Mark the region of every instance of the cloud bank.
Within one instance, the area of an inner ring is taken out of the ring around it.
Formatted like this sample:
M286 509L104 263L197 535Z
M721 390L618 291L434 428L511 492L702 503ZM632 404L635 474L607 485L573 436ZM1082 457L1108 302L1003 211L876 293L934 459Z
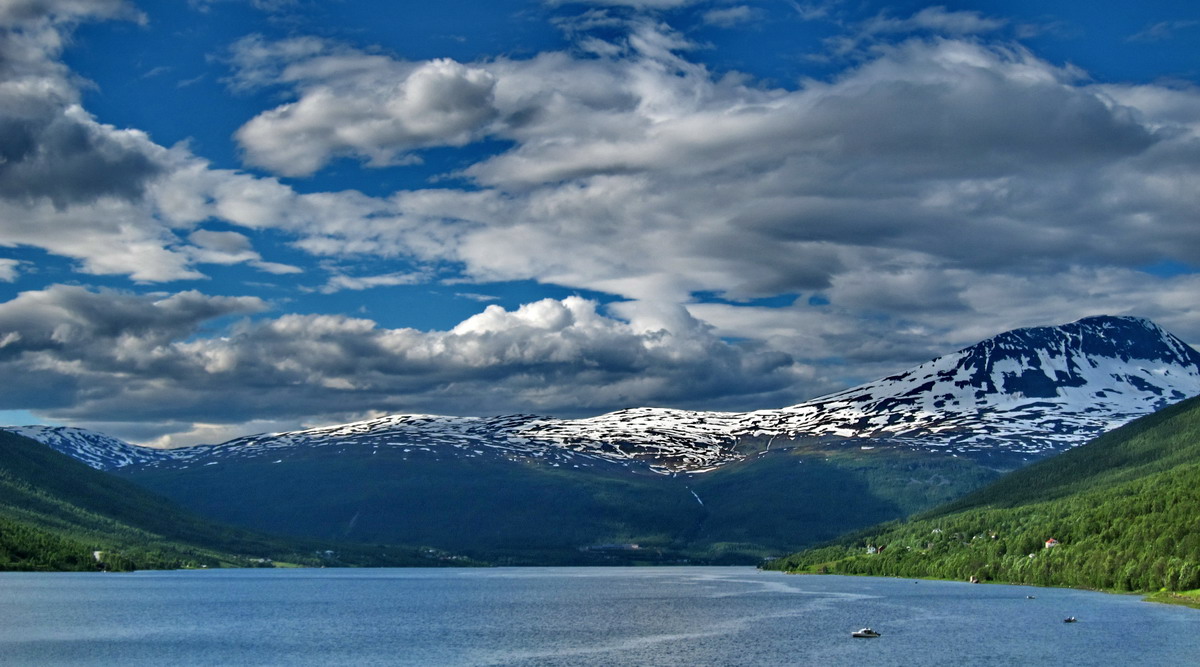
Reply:
M391 78L406 91L407 74L430 68L459 73L429 98L453 97L455 114L472 122L449 125L438 141L458 141L464 129L512 142L512 148L472 164L462 172L474 188L398 192L387 202L399 236L391 238L368 220L350 221L302 242L318 253L410 253L424 260L459 262L467 276L479 281L525 279L602 291L633 299L685 302L696 292L711 292L736 300L826 290L869 267L884 275L932 276L947 269L976 269L982 281L992 274L1059 273L1065 265L1138 267L1164 258L1193 265L1200 261L1200 243L1178 243L1197 236L1190 212L1197 202L1197 175L1174 166L1197 159L1195 91L1091 84L1081 71L1044 62L1026 49L946 38L914 39L875 47L876 56L831 81L810 81L795 90L761 88L731 76L719 78L677 54L682 38L654 21L632 21L618 56L577 58L562 52L468 64L403 63L376 55L324 47L275 65L275 83L292 86L299 99L253 118L240 133L249 154L264 146L302 146L321 163L348 146L320 140L352 126L335 119L300 132L273 119L297 107L327 103L322 87L330 71L354 70L355 76L338 78L347 99L372 99L376 81ZM356 134L352 154L383 164L413 148L411 133ZM467 72L486 83L487 94L455 96ZM923 12L908 21L966 29L937 12ZM946 292L934 304L950 305L962 296ZM413 246L414 235L440 241Z
M538 410L558 414L583 414L615 404L672 403L717 403L737 395L765 400L793 385L798 371L793 359L777 351L730 346L680 308L666 323L658 310L621 320L600 312L596 303L577 297L535 302L510 311L494 305L445 332L382 328L369 319L340 316L291 314L265 318L248 318L267 309L261 299L206 296L195 291L155 297L58 285L42 291L24 293L0 306L0 368L11 377L34 378L35 387L19 382L0 389L0 405L26 404L33 387L41 400L35 407L56 419L90 423L118 421L213 422L242 422L270 415L272 419L303 421L314 415L359 416L369 411L428 412L472 404L485 414ZM238 319L223 337L203 336L205 327L216 319Z

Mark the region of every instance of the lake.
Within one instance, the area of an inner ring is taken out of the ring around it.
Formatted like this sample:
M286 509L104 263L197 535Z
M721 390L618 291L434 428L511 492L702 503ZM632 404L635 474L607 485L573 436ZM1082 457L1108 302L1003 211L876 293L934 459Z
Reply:
M0 665L783 665L1019 665L1043 663L1078 665L1196 665L1200 659L1200 610L1141 602L1137 597L1059 589L837 576L793 576L741 567L676 567L666 568L336 569L140 572L126 574L0 573ZM867 625L883 633L878 639L852 639L850 632Z

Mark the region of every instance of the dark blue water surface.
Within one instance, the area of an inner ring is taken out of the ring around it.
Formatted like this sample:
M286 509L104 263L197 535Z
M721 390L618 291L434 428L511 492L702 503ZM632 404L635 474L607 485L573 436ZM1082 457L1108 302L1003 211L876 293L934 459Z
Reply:
M0 665L162 665L870 665L1200 665L1200 611L1142 602L1139 598L1069 590L894 579L786 575L743 568L678 567L672 568L386 569L368 570L227 570L99 574L0 574ZM850 632L867 625L883 633L879 639L852 639Z

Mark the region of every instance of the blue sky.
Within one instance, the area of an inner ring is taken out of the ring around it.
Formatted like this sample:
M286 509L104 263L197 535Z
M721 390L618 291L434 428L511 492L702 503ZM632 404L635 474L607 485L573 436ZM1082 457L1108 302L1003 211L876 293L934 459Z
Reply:
M1200 13L1192 3L746 1L728 0L607 0L420 3L215 0L149 3L114 0L13 0L0 5L0 372L0 421L80 424L137 442L171 446L395 413L588 415L631 406L740 410L785 406L903 369L1014 327L1056 324L1099 313L1147 316L1192 343L1200 342Z

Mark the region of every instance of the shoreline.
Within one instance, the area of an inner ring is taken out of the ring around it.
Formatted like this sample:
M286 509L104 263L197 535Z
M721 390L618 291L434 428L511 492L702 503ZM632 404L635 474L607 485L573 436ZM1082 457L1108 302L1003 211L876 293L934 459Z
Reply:
M758 568L764 571L773 571L788 575L813 576L846 576L903 580L901 579L932 581L1018 586L1034 588L1046 588L1090 591L1115 595L1139 595L1146 602L1187 607L1200 610L1200 589L1188 591L1171 591L1161 590L1156 592L1138 591L1126 591L1065 586L1044 585L996 580L966 582L956 579L915 576L891 576L828 572L828 573L780 570L769 570Z

